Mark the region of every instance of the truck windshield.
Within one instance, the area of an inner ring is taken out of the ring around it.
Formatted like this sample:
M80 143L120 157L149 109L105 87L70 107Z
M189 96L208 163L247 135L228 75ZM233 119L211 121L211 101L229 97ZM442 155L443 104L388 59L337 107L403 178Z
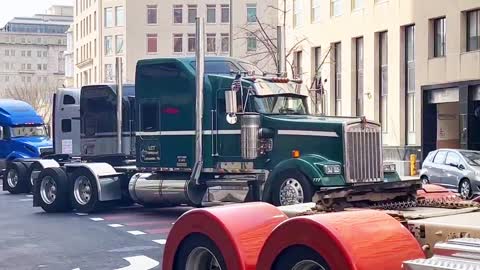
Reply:
M254 96L254 100L255 108L258 113L269 114L292 114L303 115L308 114L306 103L306 97L298 95L273 95L269 96Z
M471 152L464 151L460 152L464 157L469 164L473 166L480 166L480 152Z
M46 128L43 126L19 126L11 128L11 136L12 138L25 137L47 137L48 135Z

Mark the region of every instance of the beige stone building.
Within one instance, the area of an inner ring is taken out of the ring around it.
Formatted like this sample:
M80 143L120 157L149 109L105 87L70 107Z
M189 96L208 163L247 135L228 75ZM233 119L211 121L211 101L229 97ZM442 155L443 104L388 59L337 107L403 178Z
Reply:
M326 114L345 116L363 115L382 123L384 135L383 142L386 148L384 159L398 161L400 169L408 170L408 159L411 152L425 157L427 152L435 148L450 147L480 149L480 1L476 0L286 0L290 11L287 15L287 48L295 48L291 60L294 64L294 72L311 86L314 78L321 78L325 92L325 102L318 105L318 111L322 110L322 104ZM293 46L300 41L300 46Z
M256 37L259 28L255 18L258 17L266 27L271 37L276 37L274 30L277 24L276 0L234 0L232 21L233 27L233 35L230 31L230 0L203 0L199 1L179 0L75 0L74 38L75 86L103 82L114 82L115 57L123 57L124 69L124 77L127 82L133 82L135 78L135 64L140 59L175 56L183 56L194 55L195 49L195 17L200 16L205 18L206 26L206 49L208 55L230 56L230 36L234 36L232 54L236 57L248 58L268 70L272 69L271 59L260 41Z

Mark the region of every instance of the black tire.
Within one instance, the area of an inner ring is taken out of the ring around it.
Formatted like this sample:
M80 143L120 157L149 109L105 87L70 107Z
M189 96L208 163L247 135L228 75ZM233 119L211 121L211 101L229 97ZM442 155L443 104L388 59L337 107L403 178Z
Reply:
M12 194L16 194L25 193L29 192L27 180L27 169L25 165L23 163L19 162L8 162L7 167L5 171L4 178L4 186L6 190ZM10 172L16 174L17 179L16 184L12 181L8 181Z
M40 172L44 169L40 163L36 162L35 162L31 164L28 170L27 178L27 182L28 190L33 193L35 184L33 181L36 181L39 177L39 173L36 177L36 179L32 179L32 173L36 172Z
M309 180L300 172L296 170L289 170L280 174L280 179L274 179L272 184L271 191L271 203L276 206L282 206L280 195L280 190L282 186L286 181L290 179L294 179L300 184L303 191L303 203L311 202L313 195L313 188Z
M99 200L97 183L95 178L90 171L84 168L80 168L75 170L71 176L72 183L70 189L70 197L71 203L73 208L77 210L77 212L86 213L91 213L100 210L104 206ZM85 202L81 202L75 195L75 187L77 180L78 182L82 178L88 181L91 190L89 199Z
M225 260L220 250L212 240L208 237L202 234L198 233L194 233L185 238L181 243L175 255L173 270L183 270L187 269L187 261L190 255L194 250L198 248L202 248L206 249L212 253L215 257L221 269L227 269L226 265ZM205 267L200 269L210 269Z
M430 182L427 176L423 175L425 176L421 176L422 184L430 184Z
M458 191L460 195L463 199L471 199L472 197L473 192L472 191L472 187L470 182L469 179L462 179L459 183ZM468 189L468 193L467 191L464 191L464 189Z
M323 257L312 249L306 246L298 246L293 246L286 249L277 257L274 263L271 268L271 270L286 270L291 269L295 266L302 262L308 262L313 266L307 269L324 270L331 270L330 266L327 263Z
M71 205L69 199L69 180L65 172L60 168L47 168L42 170L34 186L34 199L45 212L50 213L66 212L71 210ZM51 202L44 200L52 197L50 197L42 191L44 188L44 186L52 179L56 187L56 191L55 198Z

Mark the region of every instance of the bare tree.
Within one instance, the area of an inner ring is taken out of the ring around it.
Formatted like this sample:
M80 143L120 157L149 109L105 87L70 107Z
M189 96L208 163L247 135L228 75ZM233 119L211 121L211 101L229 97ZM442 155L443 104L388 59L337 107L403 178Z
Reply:
M246 43L248 43L249 38L255 38L260 45L256 50L247 51L245 57L250 59L255 64L261 68L263 68L272 62L276 70L279 70L279 57L277 47L278 42L277 37L277 25L272 25L259 19L261 18L255 17L256 21L253 25L248 23L240 27L240 29L235 38L237 40L242 40ZM286 20L287 14L291 11L287 9L286 0L283 0L279 7L271 5L266 7L276 14L279 13L281 14L280 22L284 30L286 27ZM297 51L299 47L308 38L302 37L295 41L286 52L286 59L289 59L292 54ZM302 74L295 74L295 64L288 60L286 64L290 67L293 75L298 76ZM266 11L267 14L270 11Z
M53 95L57 88L57 86L53 84L47 83L32 84L28 83L23 83L10 87L6 88L2 96L4 98L9 98L23 101L31 105L44 120L45 124L50 124L52 119L53 99Z

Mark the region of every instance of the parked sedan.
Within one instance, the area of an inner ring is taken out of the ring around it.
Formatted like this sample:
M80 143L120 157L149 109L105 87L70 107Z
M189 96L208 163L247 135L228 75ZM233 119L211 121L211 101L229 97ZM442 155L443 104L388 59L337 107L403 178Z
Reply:
M470 198L475 195L480 195L480 151L475 151L448 149L440 149L435 151L430 152L424 162L420 172L420 176L424 184L437 184L448 188L452 188L458 191L463 198Z

